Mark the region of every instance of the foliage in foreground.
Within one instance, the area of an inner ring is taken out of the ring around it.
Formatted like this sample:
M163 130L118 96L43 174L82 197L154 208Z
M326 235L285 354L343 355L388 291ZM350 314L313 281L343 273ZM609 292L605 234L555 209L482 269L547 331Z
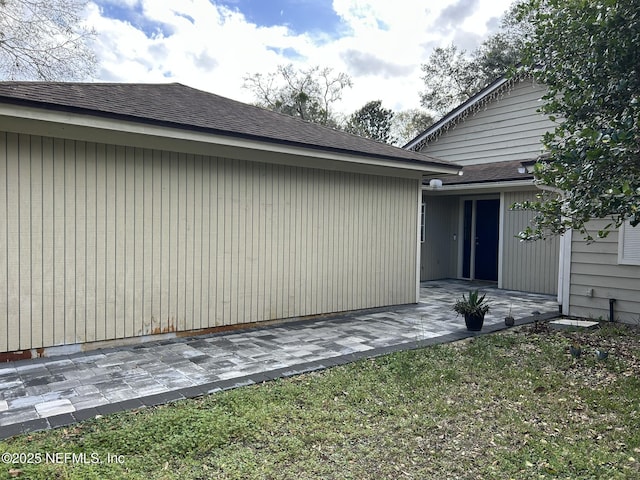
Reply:
M638 478L640 474L640 433L636 427L640 406L640 334L617 326L590 333L552 333L538 326L513 333L479 337L471 341L396 354L315 373L213 395L205 398L91 420L66 429L23 436L0 443L1 452L67 452L123 455L124 462L98 465L3 465L0 476L36 479L144 478L149 479L251 478L296 479L329 478L582 478ZM581 343L583 355L576 359L569 354L569 344ZM602 362L594 356L595 349L609 351L609 357Z
M555 130L545 135L544 142L549 154L549 159L536 165L535 179L546 191L539 195L539 200L521 205L537 212L533 226L520 235L526 239L536 239L573 229L580 232L588 242L593 239L585 226L590 219L610 218L610 223L597 234L602 237L628 219L633 226L640 224L640 76L638 70L640 63L640 4L635 0L531 0L521 10L522 17L533 24L535 30L526 44L522 70L549 88L541 110L557 123Z

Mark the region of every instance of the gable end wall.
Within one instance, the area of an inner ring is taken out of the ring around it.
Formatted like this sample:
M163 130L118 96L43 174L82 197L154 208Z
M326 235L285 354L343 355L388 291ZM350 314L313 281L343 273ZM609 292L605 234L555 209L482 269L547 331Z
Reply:
M542 146L541 139L544 133L554 128L554 124L544 116L535 111L541 106L540 99L545 90L531 80L522 80L496 99L489 102L424 147L421 151L426 154L464 165L508 161L534 159L541 153Z

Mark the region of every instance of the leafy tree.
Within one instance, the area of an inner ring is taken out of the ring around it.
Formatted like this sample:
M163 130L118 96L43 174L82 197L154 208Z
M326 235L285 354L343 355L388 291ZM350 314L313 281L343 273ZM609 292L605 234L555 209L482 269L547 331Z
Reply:
M365 106L353 113L348 119L345 126L345 131L354 134L381 142L386 143L393 143L394 139L391 133L392 125L394 114L392 110L383 108L380 100L368 102Z
M87 0L0 0L0 78L15 80L44 80L48 81L71 80L80 80L91 76L95 70L96 60L87 43L95 35L94 31L83 27L80 15L86 4Z
M454 45L434 49L427 62L421 66L425 88L421 95L421 105L430 111L442 116L478 92L485 86L505 73L520 61L525 40L532 30L532 26L528 21L529 15L522 16L519 7L523 0L517 0L503 16L499 31L492 35L470 54Z
M392 134L395 139L395 144L399 146L403 146L425 130L434 123L433 117L423 110L417 109L412 109L396 112L395 113L392 120Z
M455 106L464 101L478 91L481 86L482 80L477 77L475 72L471 67L472 63L464 51L452 44L446 47L437 47L432 53L427 63L421 66L425 87L425 91L421 93L421 105L441 116L445 114Z
M332 105L341 99L343 90L353 85L349 76L343 73L334 75L331 68L321 68L317 66L304 70L295 70L292 64L278 66L277 71L264 75L260 73L244 76L244 86L254 94L256 104L265 108L293 116L297 116L307 121L336 127L338 123L332 111Z
M518 206L536 211L533 226L521 233L523 239L536 239L573 229L580 232L587 241L594 240L587 230L587 222L594 218L608 218L612 221L598 234L601 238L628 219L633 226L640 224L640 50L640 4L635 0L530 0L521 10L521 16L528 15L536 30L526 46L521 72L530 75L549 88L541 110L557 123L555 130L546 134L543 140L548 152L548 160L536 163L535 177L538 184L545 189L535 202L527 202Z

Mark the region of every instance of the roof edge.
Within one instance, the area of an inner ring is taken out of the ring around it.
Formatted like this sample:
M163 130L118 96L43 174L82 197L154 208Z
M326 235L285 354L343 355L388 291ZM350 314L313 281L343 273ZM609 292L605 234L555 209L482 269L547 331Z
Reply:
M482 105L484 100L488 99L493 94L497 93L503 88L509 87L517 81L521 81L523 77L519 75L509 77L506 73L486 86L474 95L456 107L412 140L405 144L402 148L409 150L418 151L432 138L439 135L442 131L456 124L464 115L475 107Z
M60 113L63 112L81 115L87 115L112 120L122 120L134 123L201 133L205 133L217 135L224 137L256 141L274 145L288 146L298 148L304 148L315 151L322 151L346 155L353 155L361 157L382 160L387 160L427 167L433 167L450 170L453 175L461 170L461 166L432 157L420 152L413 152L425 159L414 159L336 147L325 146L287 140L226 130L211 128L132 115L110 112L82 107L52 103L48 103L21 98L0 95L0 99L3 103ZM247 104L242 104L258 108L262 108ZM186 88L193 88L179 83ZM402 148L389 145L391 147L402 149ZM318 125L325 128L331 128L326 126ZM170 85L166 83L162 85Z

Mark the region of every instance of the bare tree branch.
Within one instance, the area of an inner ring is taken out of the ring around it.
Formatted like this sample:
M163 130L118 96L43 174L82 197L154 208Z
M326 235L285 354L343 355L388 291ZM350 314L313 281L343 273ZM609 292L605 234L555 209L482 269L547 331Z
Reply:
M0 0L0 78L12 80L45 80L49 81L72 80L81 80L92 76L95 70L96 58L87 45L96 33L82 25L81 12L87 4L87 0Z

